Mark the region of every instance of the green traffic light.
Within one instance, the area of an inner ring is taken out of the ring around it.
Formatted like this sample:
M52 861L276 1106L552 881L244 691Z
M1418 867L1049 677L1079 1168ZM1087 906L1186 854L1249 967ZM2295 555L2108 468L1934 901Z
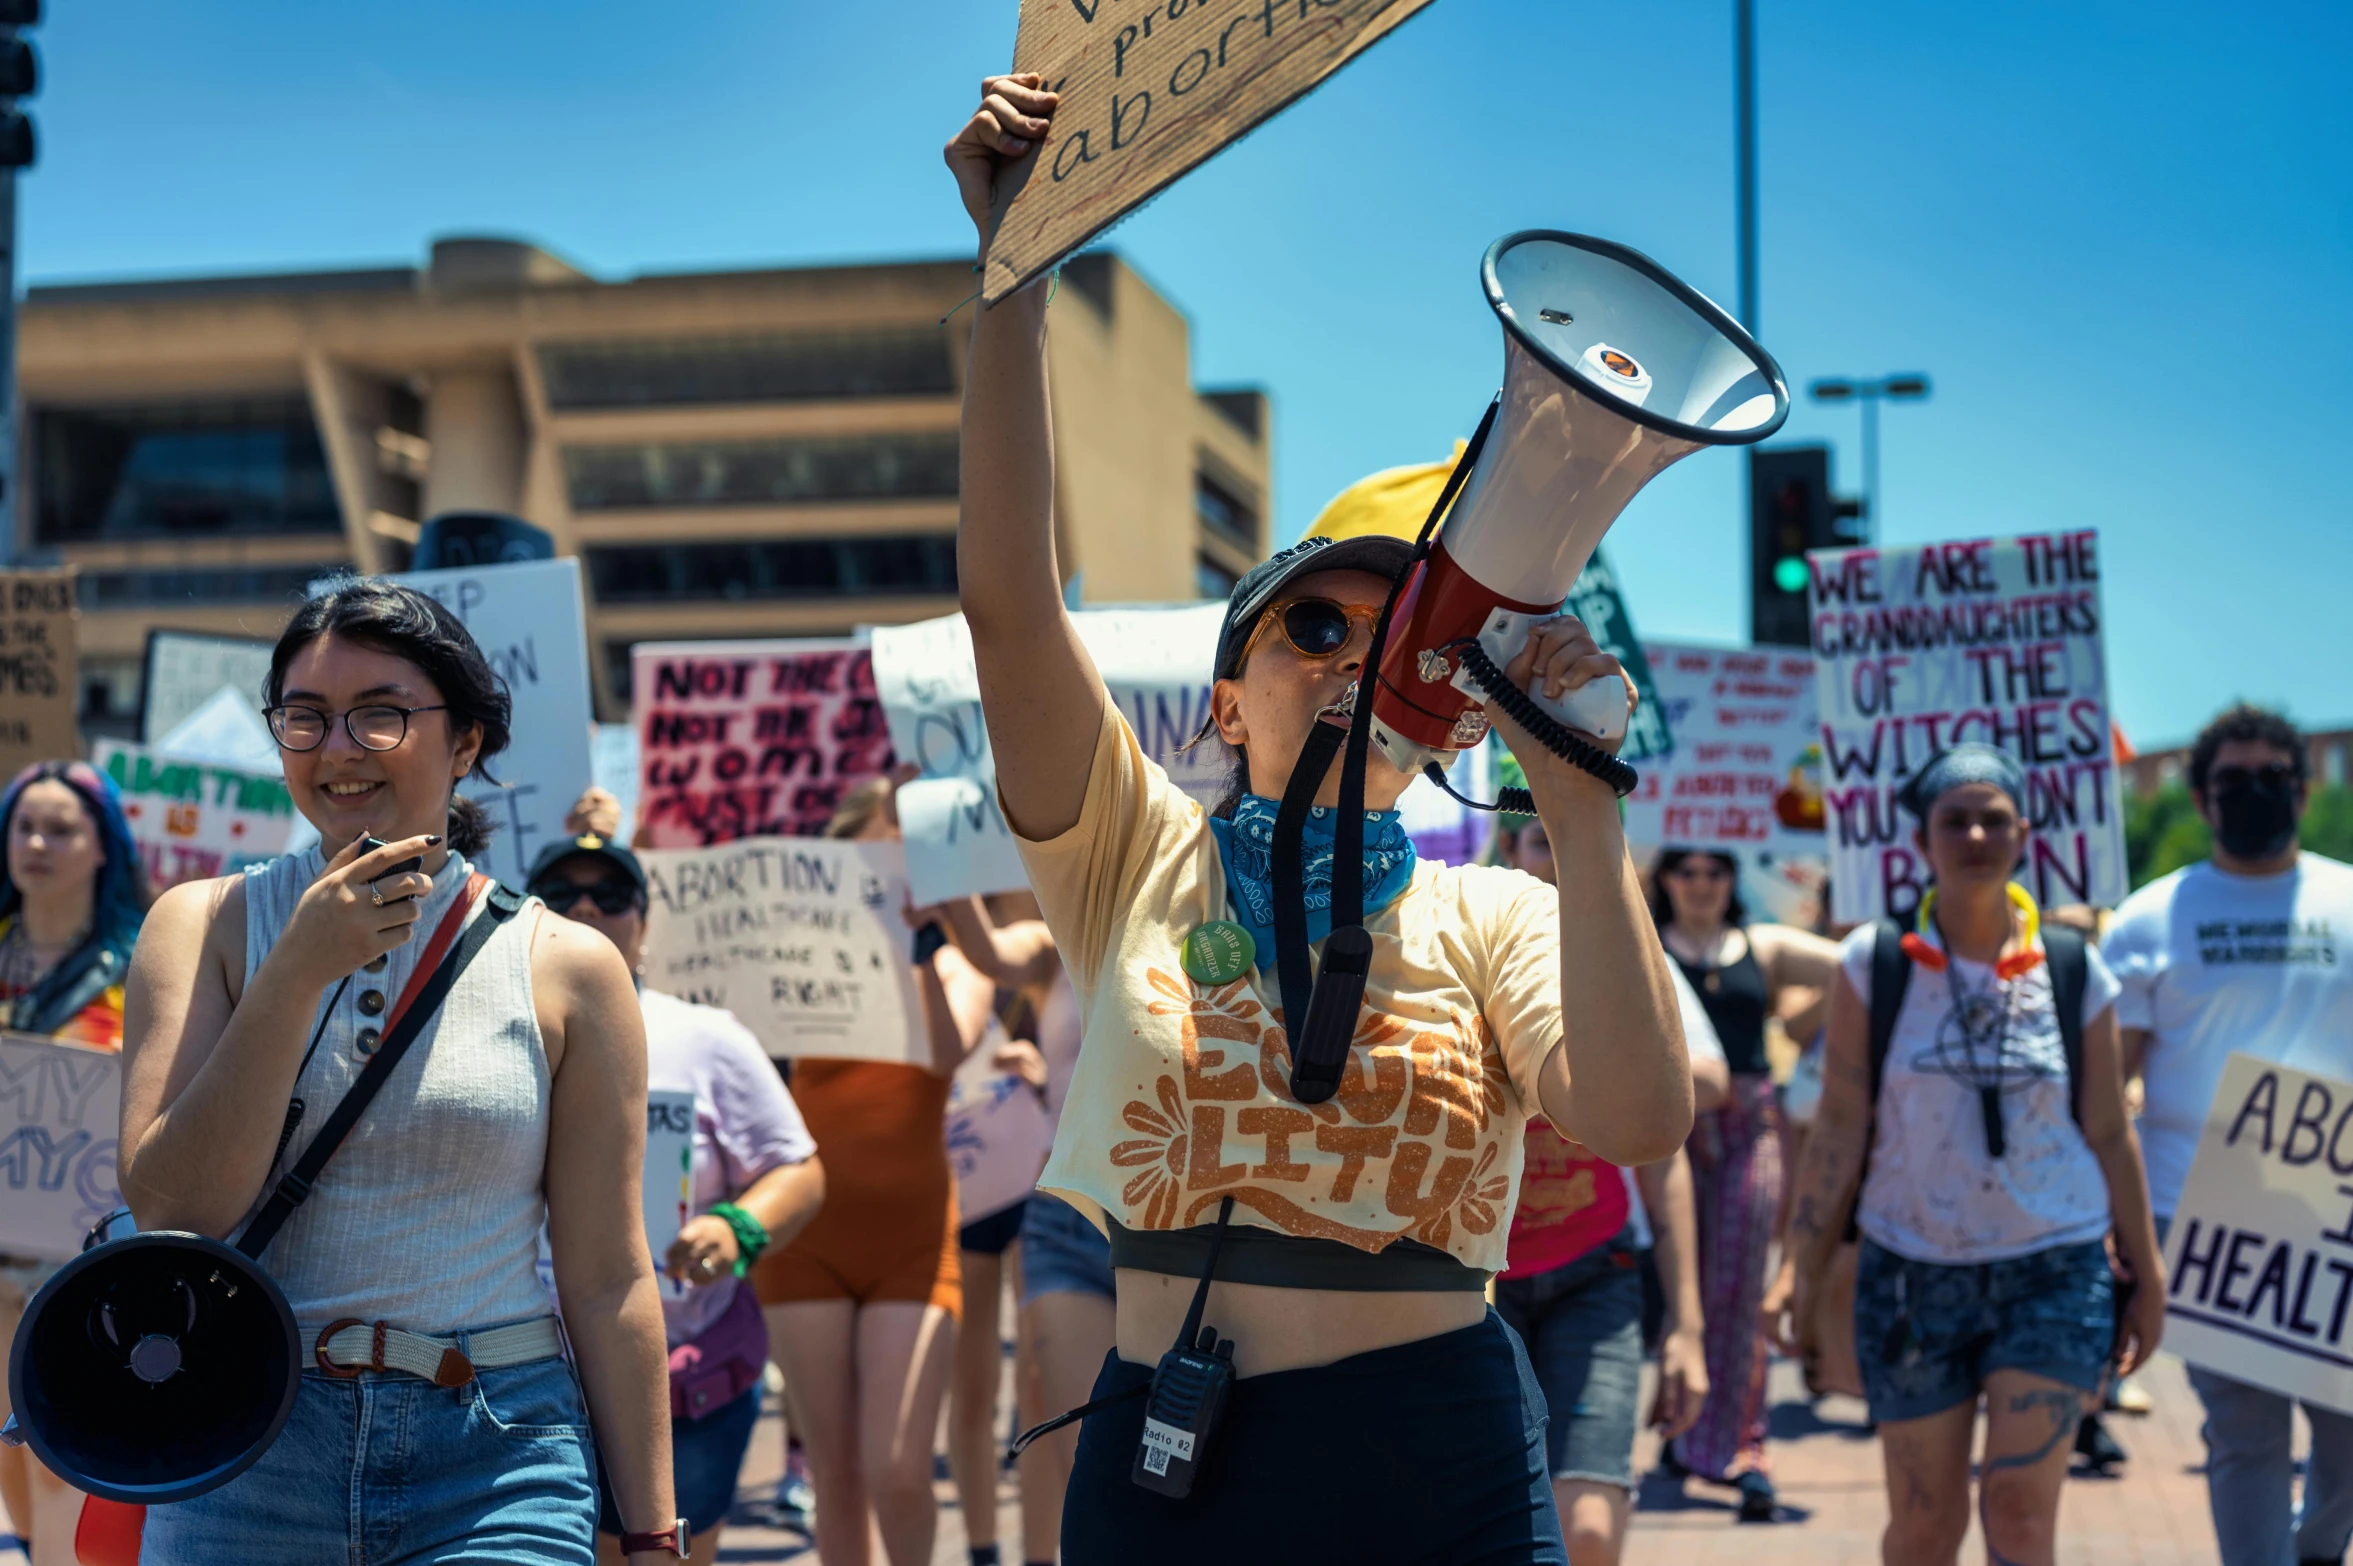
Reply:
M1806 564L1802 558L1788 555L1775 563L1772 575L1775 586L1781 591L1793 594L1803 593L1808 588L1808 574Z

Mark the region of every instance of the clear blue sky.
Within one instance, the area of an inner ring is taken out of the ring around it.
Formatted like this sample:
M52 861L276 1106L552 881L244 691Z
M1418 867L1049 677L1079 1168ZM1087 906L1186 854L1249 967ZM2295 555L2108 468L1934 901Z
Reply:
M2179 739L2233 695L2284 702L2307 723L2353 725L2353 484L2353 7L2302 0L2246 5L1993 0L1967 7L1761 0L1763 336L1791 378L1926 369L1937 395L1886 416L1883 477L1888 541L2090 525L2103 534L2116 709L2140 743ZM434 233L498 231L534 238L600 274L951 254L971 245L936 149L968 110L978 77L1009 61L1016 0L902 0L894 5L712 0L688 6L421 0L393 8L283 0L55 0L40 45L42 164L22 185L21 262L29 281L416 261ZM1630 242L1728 304L1733 290L1729 0L1439 0L1386 43L1119 229L1113 242L1191 315L1201 380L1264 383L1275 397L1278 532L1294 536L1338 487L1372 468L1438 456L1473 422L1500 371L1500 341L1475 284L1484 244L1518 226L1570 227ZM1688 460L1635 501L1609 542L1644 633L1731 642L1745 633L1740 464L1716 452ZM1785 435L1834 440L1841 486L1860 483L1855 413L1799 406Z

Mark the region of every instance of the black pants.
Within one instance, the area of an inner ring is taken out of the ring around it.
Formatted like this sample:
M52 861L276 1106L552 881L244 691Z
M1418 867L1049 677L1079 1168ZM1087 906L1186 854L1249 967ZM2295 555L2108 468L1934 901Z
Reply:
M1288 1566L1567 1566L1545 1453L1546 1405L1518 1338L1491 1311L1479 1325L1313 1368L1239 1379L1192 1495L1180 1502L1141 1488L1129 1479L1145 1410L1139 1397L1092 1415L1083 1424L1062 1524L1062 1558L1070 1566L1270 1562ZM1151 1368L1122 1360L1108 1355L1092 1395L1102 1397L1149 1380Z

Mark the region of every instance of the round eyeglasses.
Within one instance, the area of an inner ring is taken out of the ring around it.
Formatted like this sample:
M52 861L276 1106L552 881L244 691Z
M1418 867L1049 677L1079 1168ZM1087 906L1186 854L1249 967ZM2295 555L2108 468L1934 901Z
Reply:
M406 736L409 717L420 712L447 711L446 704L409 708L373 703L351 709L340 715L347 732L357 746L375 753L396 750ZM324 744L338 715L307 706L283 704L267 708L264 715L279 746L289 752L308 752Z

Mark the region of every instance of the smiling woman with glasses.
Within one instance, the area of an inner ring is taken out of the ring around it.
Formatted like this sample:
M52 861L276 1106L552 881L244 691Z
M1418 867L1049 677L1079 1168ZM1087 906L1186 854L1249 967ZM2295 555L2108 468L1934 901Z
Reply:
M272 732L282 750L299 753L316 750L332 731L339 715L350 739L363 749L380 753L397 749L406 736L410 718L420 713L449 711L447 704L407 707L385 704L375 704L353 707L340 715L304 705L283 703L267 708L266 715Z

